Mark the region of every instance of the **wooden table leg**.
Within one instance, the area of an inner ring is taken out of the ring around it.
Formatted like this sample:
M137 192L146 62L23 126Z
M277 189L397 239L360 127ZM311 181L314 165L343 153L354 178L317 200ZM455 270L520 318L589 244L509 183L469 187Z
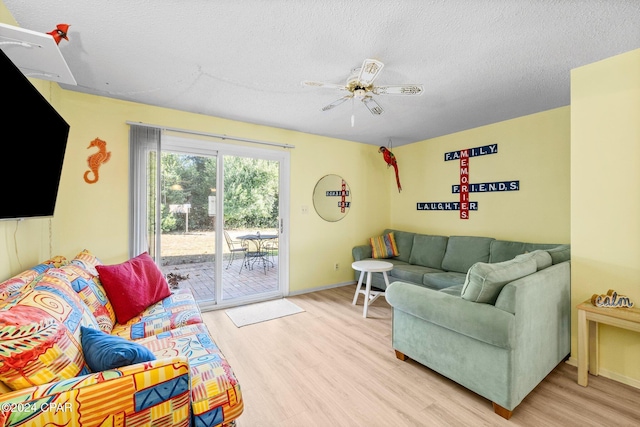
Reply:
M588 384L589 352L589 333L588 322L586 316L586 312L583 310L578 310L578 379L577 381L579 385L586 387Z
M598 323L594 321L587 321L588 336L589 348L588 365L588 369L589 373L595 376L599 376L599 356L598 352L599 346L599 332L598 334L599 327Z

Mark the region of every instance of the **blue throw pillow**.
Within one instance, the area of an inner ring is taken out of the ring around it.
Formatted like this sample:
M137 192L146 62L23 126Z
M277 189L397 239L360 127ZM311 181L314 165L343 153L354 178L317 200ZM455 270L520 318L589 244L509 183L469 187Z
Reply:
M98 330L81 326L81 342L85 359L92 372L98 372L143 362L151 361L156 359L155 355L147 348L139 344L127 340L118 336L110 335Z

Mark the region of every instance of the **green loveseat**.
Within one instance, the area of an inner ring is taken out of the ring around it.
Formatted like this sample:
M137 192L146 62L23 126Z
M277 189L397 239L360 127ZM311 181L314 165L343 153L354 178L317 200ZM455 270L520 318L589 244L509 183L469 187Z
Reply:
M398 358L404 360L409 357L492 401L496 413L508 419L514 409L570 352L570 245L544 244L506 241L483 237L459 236L434 236L394 230L384 230L394 233L400 256L384 260L394 263L394 268L389 273L390 286L386 290L386 298L393 310L392 344ZM355 260L369 259L371 251L364 245L352 249ZM373 285L384 289L384 279L373 276Z

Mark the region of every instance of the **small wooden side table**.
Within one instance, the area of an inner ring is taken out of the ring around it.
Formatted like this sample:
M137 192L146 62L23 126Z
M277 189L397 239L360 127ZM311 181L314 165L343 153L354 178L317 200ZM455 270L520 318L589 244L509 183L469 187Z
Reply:
M388 288L389 282L387 272L393 269L393 264L385 261L368 260L352 262L353 269L361 272L352 304L356 306L358 295L362 293L364 296L364 302L363 317L367 317L368 306L372 303L379 297L385 294L384 290L371 290L371 278L373 272L382 272L384 277L385 283ZM363 280L365 274L367 275L365 290L362 290Z
M598 330L598 323L605 324L630 330L640 333L640 309L635 307L627 308L621 308L599 307L593 305L589 299L577 306L578 316L578 384L585 387L588 385L588 374L599 375L598 354L599 343Z

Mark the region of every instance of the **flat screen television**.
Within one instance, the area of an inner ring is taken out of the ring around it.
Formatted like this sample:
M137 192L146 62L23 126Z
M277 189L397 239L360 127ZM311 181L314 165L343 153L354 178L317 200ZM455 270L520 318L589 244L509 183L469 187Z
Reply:
M0 114L4 159L0 164L0 220L22 219L50 217L54 214L70 125L66 122L14 64L0 48L0 77L3 105Z

